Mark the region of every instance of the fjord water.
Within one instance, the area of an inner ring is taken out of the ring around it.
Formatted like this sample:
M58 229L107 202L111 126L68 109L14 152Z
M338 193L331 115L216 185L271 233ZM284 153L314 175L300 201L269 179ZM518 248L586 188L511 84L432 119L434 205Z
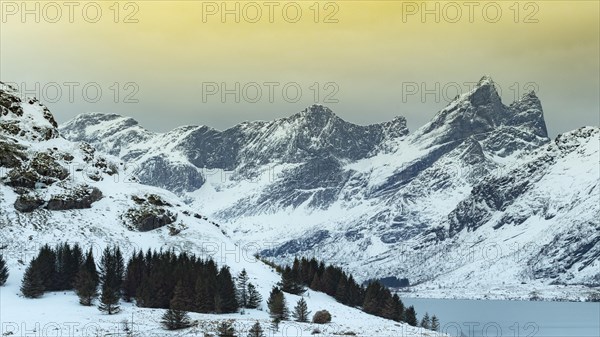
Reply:
M553 302L531 301L476 300L433 299L411 298L401 298L406 306L413 305L417 311L419 320L425 312L437 315L440 320L442 332L447 332L450 336L479 337L600 337L600 303L584 302Z

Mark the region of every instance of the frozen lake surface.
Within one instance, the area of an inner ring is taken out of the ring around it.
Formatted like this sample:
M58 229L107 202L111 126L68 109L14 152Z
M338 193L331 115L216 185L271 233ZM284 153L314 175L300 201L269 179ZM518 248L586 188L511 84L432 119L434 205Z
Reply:
M401 298L406 306L414 305L420 319L425 312L437 315L440 320L442 331L452 336L479 337L571 337L600 337L600 303L582 302L543 302L491 300L465 300L443 299Z

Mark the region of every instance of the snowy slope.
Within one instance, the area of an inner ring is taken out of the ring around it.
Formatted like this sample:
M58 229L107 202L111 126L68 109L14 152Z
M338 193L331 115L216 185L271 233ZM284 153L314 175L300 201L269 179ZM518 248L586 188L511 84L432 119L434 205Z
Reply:
M223 225L234 240L273 248L259 250L262 254L287 262L296 255L313 256L347 267L361 279L390 276L407 277L418 286L412 290L425 293L444 284L448 290L440 296L459 296L469 284L472 297L486 297L489 287L499 289L497 297L508 297L518 289L525 297L533 289L544 287L552 297L576 298L590 286L599 286L597 242L587 240L598 227L597 181L598 175L597 126L565 134L559 141L572 143L573 153L563 149L548 138L540 99L531 91L509 105L503 104L490 77L483 77L472 91L459 96L424 126L409 134L402 116L387 123L365 126L353 125L342 120L325 107L313 106L289 117L269 122L247 122L221 132L207 127L184 127L165 134L151 134L152 144L161 144L161 138L177 139L166 152L158 145L148 145L146 137L130 138L130 146L120 137L104 139L116 122L121 133L142 134L137 124L116 115L102 115L103 122L97 122L98 115L81 115L60 128L61 133L71 140L84 140L139 166L153 168L156 180L143 173L142 180L149 184L168 187L170 181L178 187L170 189ZM519 259L486 258L484 262L461 258L472 249L486 250L493 244L501 245L505 254L515 248ZM197 185L177 185L184 180L176 165L147 166L149 157L171 158L160 162L184 162L201 176ZM575 188L556 189L567 181L590 194L580 194ZM504 276L499 278L490 266L497 264ZM464 280L478 280L478 286ZM567 258L573 252L578 258ZM573 288L561 290L565 284Z
M1 87L0 96L0 251L8 263L10 274L7 284L0 288L0 324L2 336L47 335L92 336L122 333L122 321L133 319L134 336L165 335L199 336L205 332L214 333L218 321L235 318L238 330L246 330L258 319L267 329L269 320L266 310L266 300L271 289L281 278L276 272L253 257L253 247L236 242L216 223L187 205L172 192L138 183L121 160L115 156L100 153L87 144L69 141L59 136L51 114L34 100L24 100L11 88ZM127 255L138 249L170 249L189 252L204 258L212 257L219 265L228 264L234 275L245 268L264 299L260 310L248 310L244 313L225 315L190 314L200 324L196 327L178 332L167 332L160 327L160 318L164 311L136 307L122 302L122 312L116 315L105 315L95 307L82 307L73 292L46 293L41 299L25 299L20 294L19 287L26 266L44 244L56 244L64 241L79 243L84 249L93 248L97 260L106 245L118 244ZM311 311L326 309L332 313L333 323L319 327L324 337L352 331L359 336L371 335L375 330L379 336L418 336L422 331L403 324L368 315L358 310L341 305L329 296L311 291L306 300ZM317 325L282 322L278 336L300 331L297 335L310 335ZM297 296L287 295L288 305L293 305L298 300ZM158 226L152 230L146 226Z

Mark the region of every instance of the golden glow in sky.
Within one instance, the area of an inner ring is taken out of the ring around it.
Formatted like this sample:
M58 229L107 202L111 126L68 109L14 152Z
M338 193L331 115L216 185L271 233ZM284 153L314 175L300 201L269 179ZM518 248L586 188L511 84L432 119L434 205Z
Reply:
M597 125L600 87L599 1L366 1L148 1L26 2L1 0L0 5L0 80L22 84L43 97L61 123L85 111L114 112L134 117L149 129L166 130L181 124L204 124L224 128L244 120L271 119L289 115L312 103L321 102L331 107L341 117L354 123L367 124L388 120L397 115L405 115L412 130L424 123L450 99L487 73L500 85L505 105L532 87L536 89L544 107L549 131L554 134L584 125ZM88 83L98 83L103 95L96 103L80 92ZM67 81L78 83L69 98ZM222 96L222 90L238 91L239 100L234 93ZM298 100L291 94L299 88L302 92Z

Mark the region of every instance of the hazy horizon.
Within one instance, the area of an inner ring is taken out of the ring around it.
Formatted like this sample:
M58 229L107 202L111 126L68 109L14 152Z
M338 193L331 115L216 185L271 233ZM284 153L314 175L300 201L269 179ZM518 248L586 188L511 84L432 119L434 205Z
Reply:
M272 120L290 115L318 102L329 107L344 120L361 125L383 122L399 115L406 117L410 129L414 130L427 122L457 94L465 92L484 75L490 75L501 88L503 101L507 105L533 87L541 100L550 137L582 126L600 124L600 36L599 3L595 1L509 2L476 2L472 9L462 3L437 1L419 9L421 2L401 1L363 1L319 2L318 10L311 2L292 2L302 13L297 22L292 22L293 5L286 16L276 9L272 18L267 17L266 2L232 2L222 12L218 2L196 1L149 1L120 3L118 9L106 2L98 2L102 15L92 18L94 5L84 17L79 5L70 17L65 5L57 20L52 2L38 2L40 15L30 14L17 2L3 2L0 35L0 81L19 83L47 104L59 122L63 123L81 113L96 111L130 116L150 130L164 132L181 125L206 125L222 130L247 120ZM254 24L250 14L256 9L248 4L262 7L262 17ZM225 13L238 6L237 14Z

